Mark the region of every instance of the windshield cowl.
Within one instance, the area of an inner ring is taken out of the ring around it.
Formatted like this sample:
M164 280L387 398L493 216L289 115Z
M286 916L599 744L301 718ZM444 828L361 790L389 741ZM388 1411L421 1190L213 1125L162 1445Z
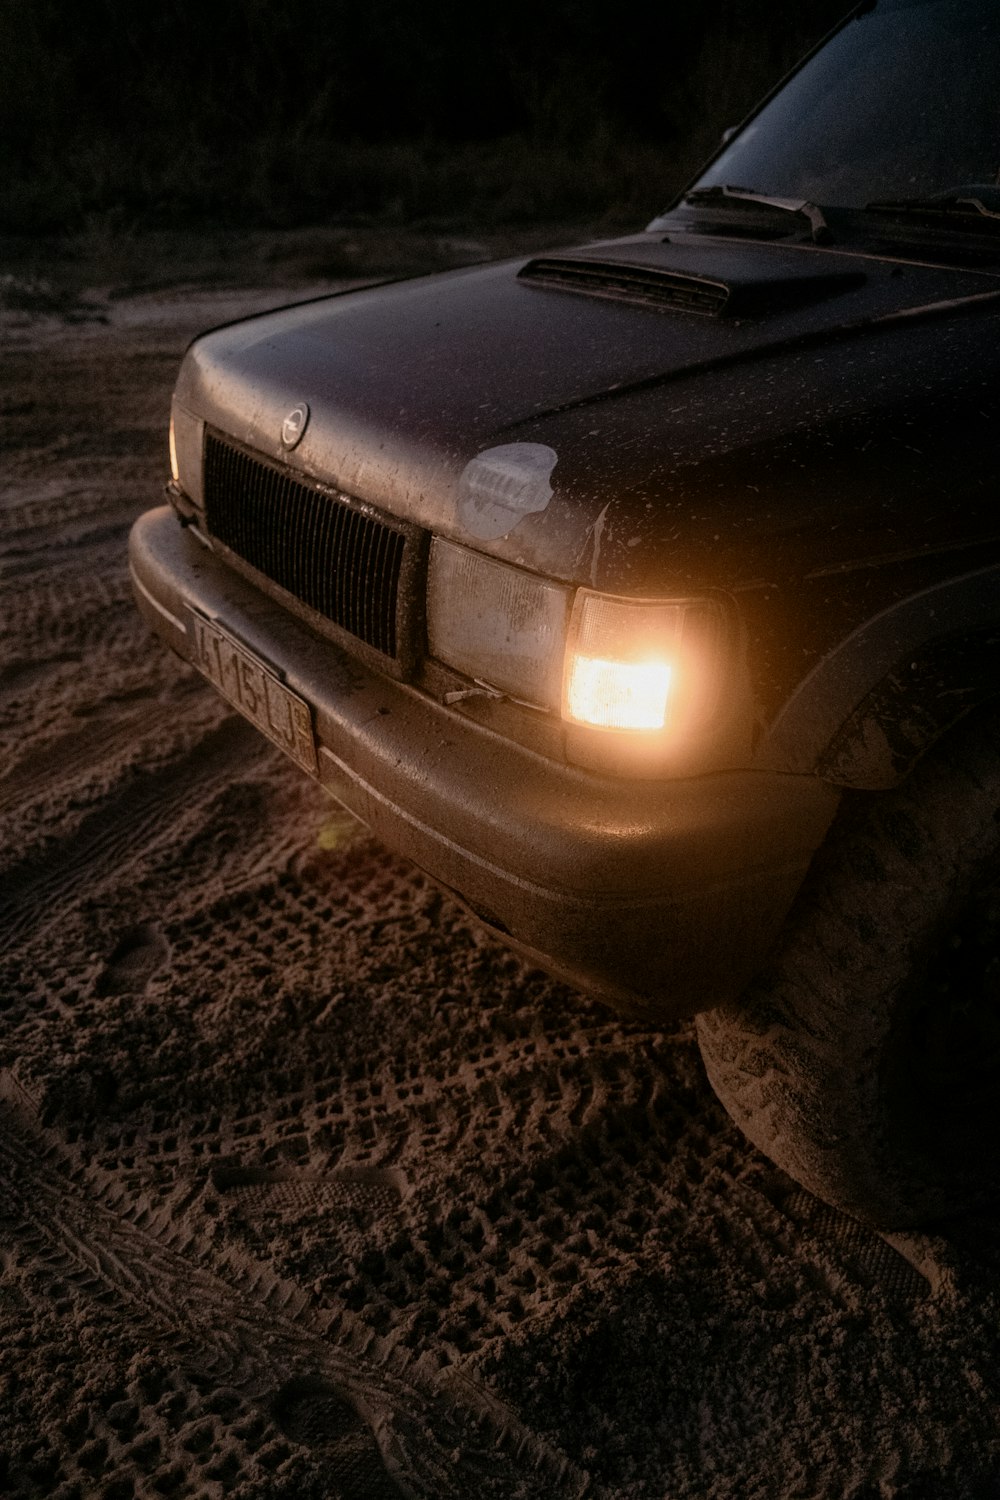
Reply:
M700 239L707 241L734 241L797 248L802 254L826 248L841 254L858 254L893 261L1000 271L1000 222L973 212L955 213L916 212L907 208L845 209L821 205L831 237L825 246L815 244L806 220L764 209L735 210L722 202L684 202L651 222L646 231L661 234L676 242Z
M872 202L865 205L866 212L911 213L939 216L986 219L987 223L983 228L1000 227L1000 188L992 184L970 184L926 197L910 198Z
M834 238L823 210L818 205L807 200L782 198L731 185L725 184L694 189L686 195L685 202L690 203L723 201L727 206L739 206L748 205L752 208L764 208L804 218L809 222L812 240L818 244L831 244Z
M995 258L996 227L1000 220L1000 7L995 0L881 0L859 9L735 132L728 132L715 158L653 227L741 237L821 240L828 232L839 246L846 231L849 244L885 243L944 253L944 259Z

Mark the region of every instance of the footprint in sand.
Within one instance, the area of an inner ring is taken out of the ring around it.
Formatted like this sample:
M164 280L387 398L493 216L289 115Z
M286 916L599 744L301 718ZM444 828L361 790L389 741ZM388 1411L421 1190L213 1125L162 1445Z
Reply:
M277 1426L293 1441L307 1446L317 1458L326 1459L337 1487L332 1492L346 1500L399 1500L404 1493L386 1471L375 1439L368 1425L334 1386L317 1374L290 1379L273 1398L271 1414Z
M97 982L98 995L139 993L143 991L155 973L165 965L170 955L169 944L160 929L150 924L142 924L132 928L125 933L111 954L104 969Z

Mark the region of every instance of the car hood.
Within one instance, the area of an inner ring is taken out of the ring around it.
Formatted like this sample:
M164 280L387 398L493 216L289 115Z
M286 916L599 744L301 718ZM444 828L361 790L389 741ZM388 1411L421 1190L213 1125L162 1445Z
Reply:
M207 334L193 344L182 369L176 399L222 433L323 483L491 554L569 581L627 592L740 583L765 569L808 572L819 551L826 560L898 547L905 512L930 505L922 535L954 541L954 511L943 490L945 453L950 483L996 421L1000 278L988 272L928 265L817 247L684 236L680 244L649 233L572 251L366 289L278 311ZM282 423L299 403L309 407L305 431L292 449Z

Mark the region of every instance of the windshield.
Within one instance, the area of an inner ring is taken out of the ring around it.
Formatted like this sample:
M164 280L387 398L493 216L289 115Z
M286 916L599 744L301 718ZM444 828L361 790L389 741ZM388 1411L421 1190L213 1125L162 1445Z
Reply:
M860 208L875 200L919 198L967 185L1000 183L1000 0L879 0L879 4L848 22L759 113L698 180L698 188L726 184L778 196L812 200L831 207Z

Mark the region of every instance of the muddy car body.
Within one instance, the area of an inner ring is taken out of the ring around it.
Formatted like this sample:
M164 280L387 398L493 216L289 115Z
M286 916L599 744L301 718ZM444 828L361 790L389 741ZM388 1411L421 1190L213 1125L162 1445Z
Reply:
M802 1138L815 1097L757 1129L744 1032L760 1035L742 996L777 944L817 850L842 847L843 803L892 809L917 768L992 711L1000 643L995 445L1000 405L1000 216L989 184L934 180L907 194L867 164L843 197L819 201L805 167L746 184L746 163L767 161L768 121L843 89L851 68L934 25L999 50L989 7L941 1L862 7L726 147L690 192L642 233L584 247L324 298L210 332L188 350L173 399L171 502L138 522L130 546L137 603L163 638L389 844L405 852L516 948L626 1010L657 1020L712 1009L702 1037L714 1083L748 1133L821 1193L871 1217L912 1218L938 1205L921 1162L894 1197L883 1160L840 1187ZM941 879L938 909L904 943L910 957L954 899ZM862 1083L847 1076L836 1096L861 1110ZM874 1088L884 1108L884 1058Z

